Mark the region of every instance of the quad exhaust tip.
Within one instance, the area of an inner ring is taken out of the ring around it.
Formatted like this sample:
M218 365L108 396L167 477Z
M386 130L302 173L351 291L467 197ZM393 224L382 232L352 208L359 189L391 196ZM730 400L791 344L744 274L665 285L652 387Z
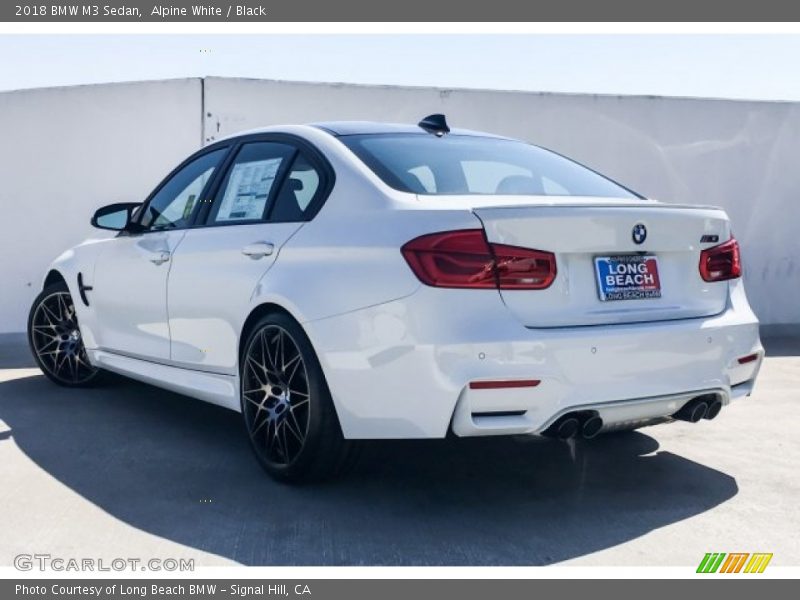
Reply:
M568 416L559 422L559 423L555 431L557 438L563 440L571 439L576 436L580 427L580 424L577 418Z
M693 400L685 405L674 415L676 419L685 421L691 423L696 423L705 417L708 411L708 405L705 401L699 400Z
M722 407L722 401L717 397L702 396L692 400L687 403L677 412L672 416L676 419L692 423L696 423L703 419L713 419L718 415Z
M596 414L591 413L587 415L578 413L569 413L560 418L542 434L562 440L567 440L575 438L580 434L585 439L591 439L597 436L603 428L603 420Z
M723 406L722 400L718 395L712 394L707 394L693 399L688 402L677 412L672 417L678 420L681 420L692 423L696 423L703 419L711 420L717 417L721 411Z
M593 439L602 432L604 425L603 419L594 411L576 411L562 416L545 430L542 435L558 439L563 441L575 438L579 435L585 439ZM696 423L704 419L711 420L718 416L723 406L722 399L716 394L707 394L692 399L671 416L675 419L692 423Z
M591 439L597 436L603 428L603 419L597 415L592 415L585 420L581 428L581 434L586 439Z
M718 398L717 398L708 405L707 413L704 416L705 419L710 420L714 419L719 414L721 410L723 405L722 401Z

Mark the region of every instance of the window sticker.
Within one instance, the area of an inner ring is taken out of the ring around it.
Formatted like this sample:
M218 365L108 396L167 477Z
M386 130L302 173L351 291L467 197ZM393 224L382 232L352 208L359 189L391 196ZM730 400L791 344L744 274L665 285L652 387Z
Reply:
M215 220L219 222L246 220L257 220L262 218L270 191L274 183L278 169L283 159L278 157L264 160L235 164L232 169L222 202Z

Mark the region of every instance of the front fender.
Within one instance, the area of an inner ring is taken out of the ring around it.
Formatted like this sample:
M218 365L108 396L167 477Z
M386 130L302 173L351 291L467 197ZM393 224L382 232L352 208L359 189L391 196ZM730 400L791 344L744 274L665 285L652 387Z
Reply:
M88 240L62 253L51 263L42 279L42 290L56 273L65 281L73 300L84 343L88 349L97 348L94 333L97 325L90 297L88 307L81 299L78 287L78 274L82 276L84 285L91 286L94 275L94 268L97 258L110 240L102 239L98 240Z

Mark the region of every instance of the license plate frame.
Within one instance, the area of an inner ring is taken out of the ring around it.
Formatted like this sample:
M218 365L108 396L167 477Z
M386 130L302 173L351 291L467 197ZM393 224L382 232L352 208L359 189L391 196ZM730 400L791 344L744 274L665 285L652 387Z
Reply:
M637 254L635 255L603 255L594 257L594 268L599 298L603 302L614 301L660 299L662 291L658 261L658 257L653 254Z

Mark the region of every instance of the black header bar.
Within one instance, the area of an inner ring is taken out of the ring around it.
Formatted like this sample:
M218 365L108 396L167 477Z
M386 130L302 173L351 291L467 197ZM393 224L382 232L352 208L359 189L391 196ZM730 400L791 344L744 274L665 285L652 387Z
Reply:
M758 2L733 2L729 0L672 0L668 2L648 0L495 0L483 2L458 2L454 0L405 0L393 2L381 2L374 0L307 0L300 2L281 0L222 0L154 2L150 0L109 0L92 3L66 0L53 2L12 0L0 4L0 21L7 22L314 22L641 22L783 22L800 20L800 4L779 0L762 0Z

